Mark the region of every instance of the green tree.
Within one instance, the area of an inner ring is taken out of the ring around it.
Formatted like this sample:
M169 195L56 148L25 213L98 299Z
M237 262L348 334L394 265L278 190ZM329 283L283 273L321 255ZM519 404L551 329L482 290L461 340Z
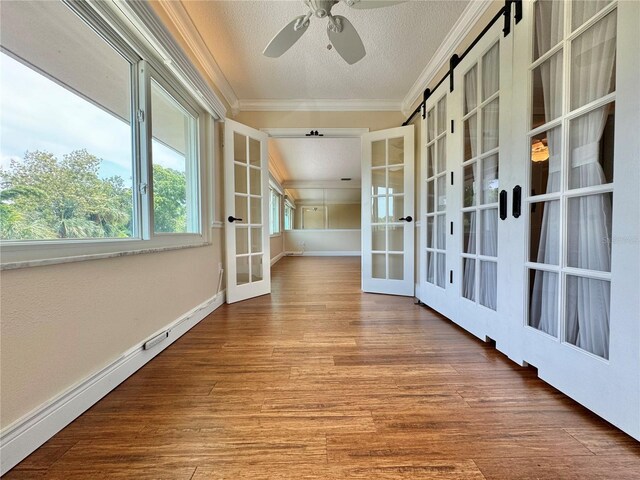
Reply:
M52 153L41 151L27 152L21 161L12 160L8 169L0 169L0 236L4 239L37 239L126 237L131 235L131 224L132 202L131 188L126 187L122 178L114 177L103 179L98 176L101 159L83 150L76 150L59 160Z
M153 186L154 208L154 227L156 232L186 232L187 228L186 187L186 178L185 174L176 170L155 164L153 167Z
M49 152L41 151L27 152L23 160L12 160L8 169L0 169L0 238L8 240L82 238L111 238L128 237L132 235L132 191L121 177L100 178L99 169L102 160L84 150L76 150L59 159ZM186 232L186 178L184 173L154 164L153 171L155 232Z

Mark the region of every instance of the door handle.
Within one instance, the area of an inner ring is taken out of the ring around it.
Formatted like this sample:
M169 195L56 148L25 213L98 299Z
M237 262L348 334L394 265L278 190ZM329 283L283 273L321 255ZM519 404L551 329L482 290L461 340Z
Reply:
M507 217L507 194L506 190L502 190L499 195L499 215L501 220L505 220Z
M513 189L513 197L512 214L514 218L519 218L521 214L521 204L522 190L521 186L517 185Z
M228 219L229 222L232 223L236 221L240 222L244 219L240 218L236 218L232 216L229 216Z
M398 220L401 221L412 222L413 220L412 216L405 216L407 217L403 217Z

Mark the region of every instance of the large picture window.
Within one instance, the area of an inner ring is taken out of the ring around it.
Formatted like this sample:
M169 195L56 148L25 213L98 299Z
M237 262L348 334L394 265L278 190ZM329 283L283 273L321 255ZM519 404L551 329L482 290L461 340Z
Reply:
M126 238L136 235L133 220L133 167L131 119L131 79L132 63L104 40L63 4L56 2L14 2L3 5L2 51L0 55L0 127L2 134L0 149L2 196L0 206L0 233L2 240L42 240L96 238ZM22 21L47 28L29 28L39 32L37 41L26 41L24 33L16 30L15 21ZM99 61L86 68L87 57L82 58L88 48Z
M3 242L3 262L50 258L199 243L203 242L201 189L202 139L199 131L206 115L191 93L156 58L143 58L132 45L92 14L85 16L93 7L83 3L69 5L58 1L44 2L9 2L3 5L3 30L0 45L0 212L0 238Z

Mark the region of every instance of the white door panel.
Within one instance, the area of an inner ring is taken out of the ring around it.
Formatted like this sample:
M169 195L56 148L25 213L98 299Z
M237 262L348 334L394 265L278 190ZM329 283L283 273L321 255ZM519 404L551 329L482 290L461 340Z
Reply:
M362 140L362 287L365 292L413 296L415 288L414 277L414 150L414 126L407 126L364 134Z
M523 190L521 227L512 238L525 248L515 253L512 285L525 293L512 298L514 312L521 315L519 345L521 359L537 367L540 377L632 435L640 439L640 376L637 369L640 356L640 250L638 242L640 228L639 159L640 103L640 58L636 52L640 41L636 20L640 17L640 2L525 2L523 20L514 29L514 80L513 127L517 154L513 166Z
M224 162L225 196L226 281L227 304L270 293L270 266L269 219L267 134L230 120L225 120Z
M454 121L454 133L450 135L453 178L453 184L450 188L447 203L453 220L452 255L455 266L453 270L453 288L456 296L454 321L483 340L494 339L498 349L509 354L508 298L510 287L508 277L510 244L507 233L509 218L500 214L507 206L505 197L509 189L509 149L510 113L508 93L511 89L510 59L511 55L511 38L503 35L501 22L497 22L479 41L472 52L457 65L454 71L454 91L448 95L448 110Z
M452 240L451 228L453 219L449 197L451 193L451 158L455 158L455 152L449 152L454 146L450 138L450 117L447 110L448 102L448 84L444 84L430 96L426 103L426 117L422 124L420 199L421 204L420 255L420 285L418 297L424 304L450 318L455 317L455 307L456 303L455 290L452 283L455 253Z

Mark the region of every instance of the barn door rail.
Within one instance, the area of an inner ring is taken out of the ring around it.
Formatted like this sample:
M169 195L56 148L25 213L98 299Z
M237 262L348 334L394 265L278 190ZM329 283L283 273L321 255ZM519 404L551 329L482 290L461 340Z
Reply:
M522 18L522 0L505 0L505 4L488 23L485 27L464 51L461 55L453 54L449 61L449 69L432 89L427 88L423 93L423 100L411 114L403 123L402 126L408 125L418 113L422 111L422 119L426 118L426 103L431 94L437 90L444 82L448 77L450 91L454 91L454 79L453 72L457 66L502 16L504 22L503 31L504 37L508 36L511 30L511 20L512 12L516 25Z

